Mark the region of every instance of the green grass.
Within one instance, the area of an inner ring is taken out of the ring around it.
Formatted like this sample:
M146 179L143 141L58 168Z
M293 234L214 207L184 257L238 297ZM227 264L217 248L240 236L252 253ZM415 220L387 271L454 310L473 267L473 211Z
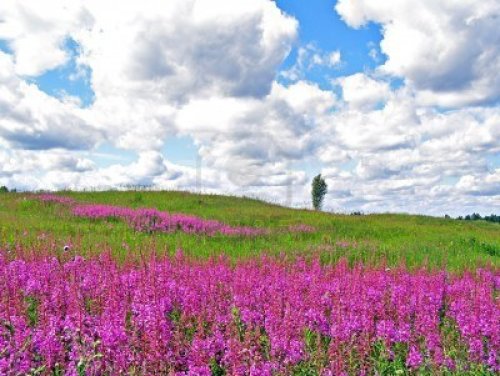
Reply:
M172 254L181 248L185 254L197 257L208 257L223 254L233 259L247 258L261 254L314 255L320 253L323 262L334 262L345 256L351 263L363 262L371 265L385 263L389 266L405 264L409 267L445 268L455 271L484 266L498 268L500 259L500 225L481 221L474 222L401 214L383 214L359 216L351 216L285 208L252 199L212 195L198 195L184 192L109 191L105 192L66 192L60 193L82 202L111 204L132 207L152 207L162 210L192 214L209 219L216 219L232 225L245 225L270 228L272 234L258 237L237 237L188 235L183 233L165 234L151 234L137 233L120 221L95 221L71 216L63 205L42 203L23 193L0 194L0 246L13 248L17 245L31 250L50 249L58 253L66 243L72 243L74 252L84 255L95 254L109 248L115 256L123 260L154 250ZM315 227L317 231L313 233L289 233L285 228L297 224L307 224Z

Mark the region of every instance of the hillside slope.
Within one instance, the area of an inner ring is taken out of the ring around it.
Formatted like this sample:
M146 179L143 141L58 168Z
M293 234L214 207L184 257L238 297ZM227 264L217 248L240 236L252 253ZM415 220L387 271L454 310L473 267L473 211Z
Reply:
M180 249L186 254L198 257L205 257L223 254L233 258L250 257L264 253L269 254L305 255L320 254L323 261L331 263L345 256L351 263L360 261L370 264L385 263L390 266L404 263L409 267L445 267L450 270L462 270L467 267L493 265L496 269L500 264L500 225L480 221L470 222L401 214L383 214L359 216L350 216L286 208L251 199L214 195L203 195L170 191L151 192L141 191L109 191L105 192L62 192L58 195L72 198L79 203L92 203L134 208L155 208L162 211L195 215L204 219L217 220L232 226L248 226L266 229L267 233L259 236L237 236L190 234L182 232L164 233L145 233L136 231L119 219L97 220L74 217L69 208L61 204L40 202L34 194L12 193L0 195L0 247L37 249L59 252L65 245L70 244L73 252L86 255L109 249L122 261L154 250L173 254Z

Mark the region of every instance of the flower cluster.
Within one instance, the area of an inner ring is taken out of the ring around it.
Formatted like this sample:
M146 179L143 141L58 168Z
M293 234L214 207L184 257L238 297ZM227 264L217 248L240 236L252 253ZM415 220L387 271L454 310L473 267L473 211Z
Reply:
M208 220L198 217L181 213L172 213L146 208L135 209L124 207L108 205L92 204L79 204L71 198L63 196L51 194L41 194L36 196L41 202L64 204L71 206L73 215L93 219L105 219L116 218L123 219L137 231L148 232L164 232L168 233L178 231L197 234L203 234L211 236L218 233L224 235L255 236L267 234L269 230L247 226L231 226L215 220ZM307 232L310 232L309 226L305 226ZM293 231L294 232L301 231L301 228Z
M388 373L393 374L405 373L409 369L424 369L430 374L448 370L460 374L474 369L485 374L499 372L498 356L500 349L500 314L496 300L500 278L495 272L482 270L460 276L450 276L443 272L367 269L361 266L350 268L343 262L333 266L323 266L318 262L297 261L292 263L268 258L240 262L235 266L223 259L200 262L180 256L158 259L153 255L141 263L120 265L105 254L87 261L79 257L71 259L42 258L29 260L12 260L0 252L0 375L32 374L90 374L256 375L320 374L327 375Z
M231 226L215 220L207 220L195 216L179 213L171 213L160 211L156 209L148 209L144 208L136 209L108 205L86 204L73 207L72 212L75 216L96 219L120 218L124 220L133 228L137 231L146 232L162 232L169 233L177 231L196 234L205 234L211 236L216 234L250 236L262 235L266 233L266 229L243 226Z
M36 196L38 200L49 203L68 204L73 204L76 202L72 198L53 194L46 193L44 194L40 194Z

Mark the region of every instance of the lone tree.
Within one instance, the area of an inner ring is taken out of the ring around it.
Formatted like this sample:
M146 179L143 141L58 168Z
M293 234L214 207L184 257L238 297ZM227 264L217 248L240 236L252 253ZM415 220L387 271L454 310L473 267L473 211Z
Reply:
M312 200L313 206L315 210L320 210L322 206L324 198L327 192L327 185L325 181L321 176L321 174L317 174L319 175L315 176L312 182L312 190L311 192L312 196Z
M9 191L7 187L5 186L1 186L0 189L0 193L7 193Z

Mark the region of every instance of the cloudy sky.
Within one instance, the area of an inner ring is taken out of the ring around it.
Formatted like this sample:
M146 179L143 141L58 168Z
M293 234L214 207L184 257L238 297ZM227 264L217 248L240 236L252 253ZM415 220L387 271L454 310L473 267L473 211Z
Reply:
M483 214L500 211L500 2L496 0L338 0L144 0L138 1L0 0L0 185L21 189L80 189L148 185L160 188L252 195L294 205L308 205L311 178L321 171L330 186L324 208L337 211L382 211L456 215L477 211Z

